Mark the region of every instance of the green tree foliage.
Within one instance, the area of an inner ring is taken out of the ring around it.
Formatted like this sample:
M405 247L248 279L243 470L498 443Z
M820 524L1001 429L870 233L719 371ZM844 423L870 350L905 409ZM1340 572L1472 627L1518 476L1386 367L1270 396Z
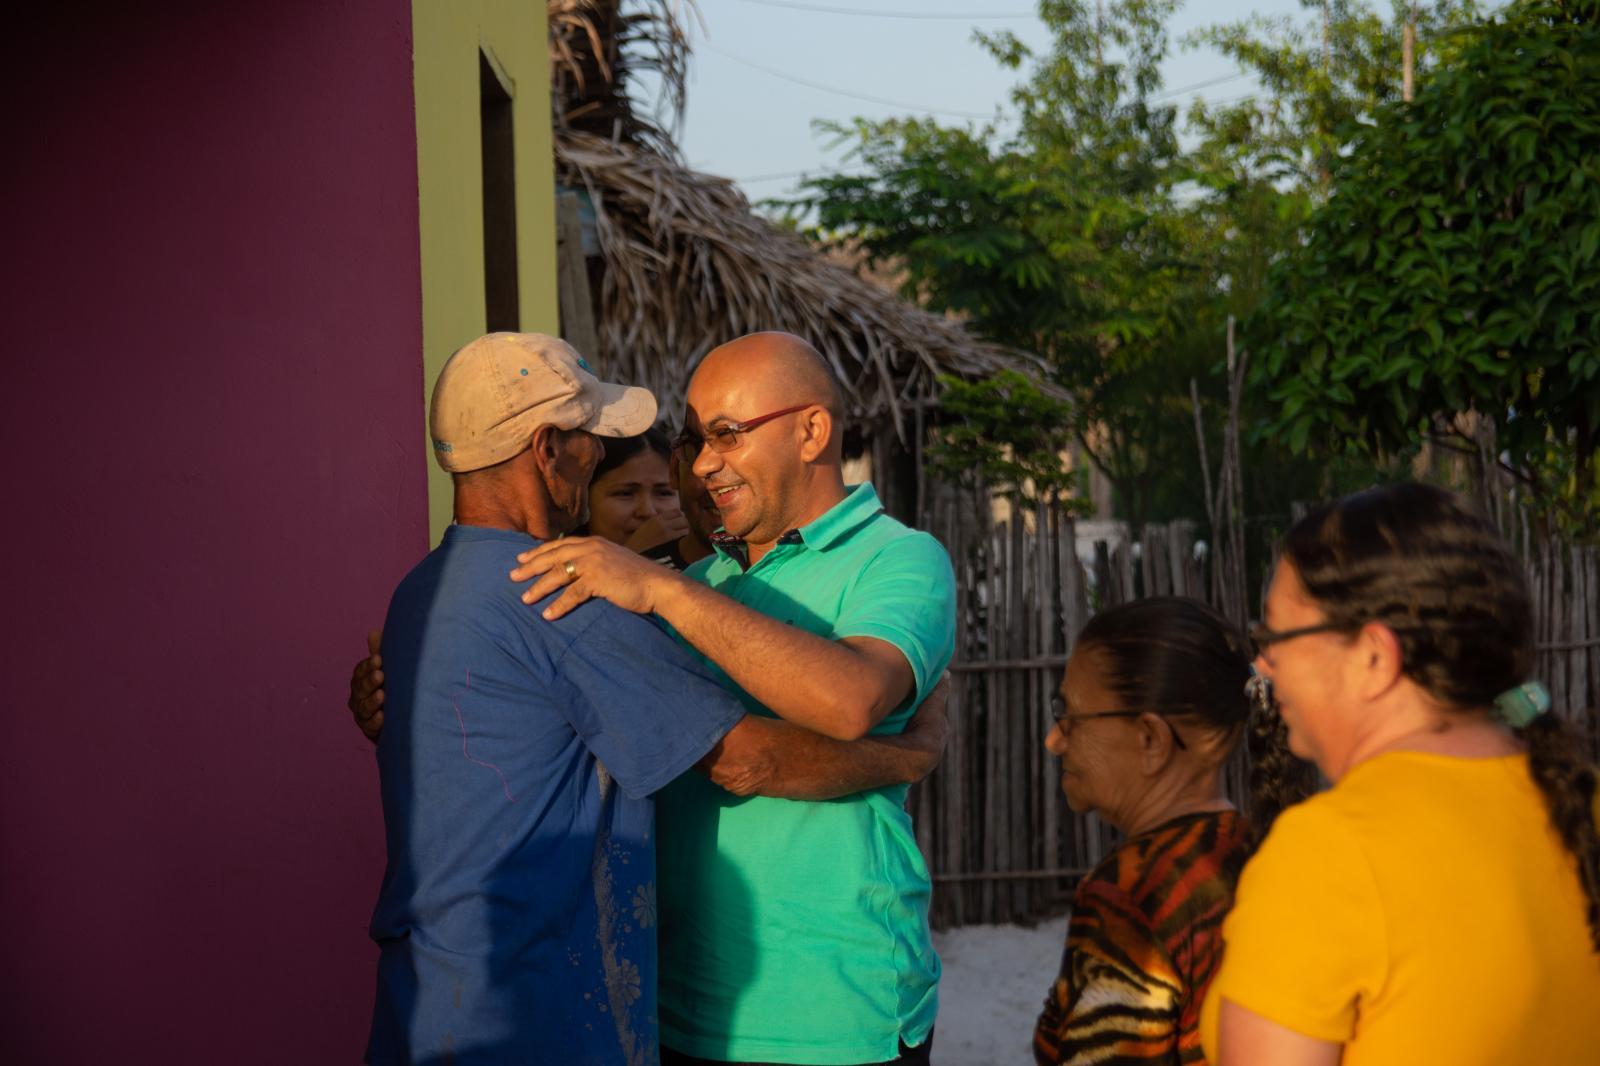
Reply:
M1191 33L1187 44L1214 48L1255 78L1257 88L1213 103L1200 95L1188 111L1188 127L1197 140L1188 155L1191 178L1201 194L1193 209L1206 221L1204 247L1217 260L1212 274L1220 280L1219 293L1231 313L1242 318L1253 310L1265 293L1268 267L1288 250L1297 246L1313 206L1326 198L1330 164L1343 150L1342 131L1385 103L1400 99L1403 81L1401 62L1404 27L1411 20L1416 32L1415 75L1422 83L1451 51L1452 31L1471 22L1477 10L1473 0L1435 0L1434 4L1396 0L1387 19L1369 5L1345 0L1301 0L1305 18L1257 16Z
M1191 109L1190 122L1204 143L1199 153L1203 171L1268 180L1288 195L1325 193L1331 165L1345 148L1342 131L1388 102L1402 98L1402 38L1406 22L1412 22L1416 32L1415 71L1419 84L1427 81L1440 61L1451 54L1452 31L1472 22L1478 14L1474 0L1436 0L1432 3L1393 0L1388 17L1357 0L1301 0L1308 18L1257 16L1200 30L1190 36L1190 43L1210 46L1255 76L1260 88L1238 98L1210 104L1202 99Z
M1315 211L1305 245L1274 268L1268 299L1248 327L1258 353L1255 378L1274 403L1271 434L1297 451L1360 448L1377 455L1416 444L1438 425L1462 429L1465 411L1494 419L1504 462L1576 521L1600 516L1600 97L1600 4L1593 0L1528 0L1455 38L1453 56L1423 83L1414 103L1383 102L1368 120L1345 127L1327 201Z
M1044 356L1053 382L1074 398L1068 422L1077 442L1114 484L1118 514L1133 521L1205 514L1196 464L1189 382L1197 378L1213 456L1224 421L1224 336L1228 315L1244 319L1261 303L1272 264L1300 245L1312 210L1328 196L1327 172L1346 152L1340 132L1401 95L1401 30L1412 13L1404 0L1382 15L1358 0L1305 0L1305 20L1251 20L1202 31L1194 42L1214 45L1262 84L1253 94L1189 108L1187 141L1173 94L1163 92L1159 76L1174 0L1112 0L1101 6L1079 0L1047 0L1039 6L1052 43L1036 55L1007 34L978 37L996 60L1024 73L1006 121L963 129L908 119L827 127L851 146L859 173L815 178L789 207L791 221L809 217L814 239L851 245L904 278L906 295L935 310L955 313L980 335ZM1311 450L1294 458L1274 440L1247 435L1244 461L1247 505L1253 514L1288 512L1289 501L1342 490L1376 476L1373 459ZM1418 79L1424 86L1458 49L1451 31L1472 15L1472 0L1436 0L1416 7ZM1278 409L1263 389L1245 395L1242 419L1251 426L1267 422Z
M1255 79L1257 87L1214 101L1201 94L1187 112L1188 129L1195 139L1187 156L1196 197L1188 205L1202 227L1196 253L1207 257L1206 275L1214 280L1214 299L1238 319L1246 320L1266 295L1271 266L1301 245L1313 208L1328 198L1329 166L1346 150L1341 136L1353 124L1403 93L1402 39L1408 20L1415 29L1414 74L1421 85L1458 50L1456 30L1472 22L1478 9L1473 0L1391 1L1387 11L1353 0L1301 0L1303 16L1254 17L1206 28L1191 34L1186 43L1214 47ZM1263 429L1277 410L1259 376L1244 397L1246 499L1253 514L1284 514L1292 500L1334 496L1374 483L1411 477L1415 447L1400 447L1384 455L1310 448L1293 455Z
M1014 371L1004 371L992 378L970 383L951 376L941 376L943 420L927 453L930 468L936 473L956 482L976 473L988 485L1015 501L1066 502L1080 510L1084 501L1074 498L1078 475L1063 462L1063 455L1072 443L1071 405L1048 394L1029 378Z
M895 120L831 128L850 143L866 174L818 177L790 208L815 214L817 238L848 243L904 274L906 294L933 309L958 313L982 336L1042 355L1050 364L1054 383L1074 397L1066 426L1116 486L1124 511L1137 521L1147 516L1163 482L1193 488L1187 472L1171 478L1193 442L1187 387L1190 374L1205 374L1217 353L1202 338L1216 335L1217 312L1203 285L1190 220L1174 201L1174 189L1186 176L1177 132L1178 108L1155 101L1174 0L1122 0L1106 5L1104 20L1082 0L1045 0L1039 11L1052 32L1052 49L1035 56L1009 33L980 38L998 62L1030 73L1013 95L1016 128L1002 137L995 126L951 129L929 121Z

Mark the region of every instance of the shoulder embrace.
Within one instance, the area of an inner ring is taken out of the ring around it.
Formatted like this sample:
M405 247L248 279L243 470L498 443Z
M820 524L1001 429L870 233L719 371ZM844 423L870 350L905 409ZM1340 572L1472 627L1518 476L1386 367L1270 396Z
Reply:
M520 610L525 625L544 628L556 642L567 648L578 641L636 643L658 635L666 637L665 631L655 616L634 614L598 597L586 601L568 614L553 621L544 618L542 612L560 595L560 591L534 604L523 604L520 599L522 589L518 587L512 602L513 608Z

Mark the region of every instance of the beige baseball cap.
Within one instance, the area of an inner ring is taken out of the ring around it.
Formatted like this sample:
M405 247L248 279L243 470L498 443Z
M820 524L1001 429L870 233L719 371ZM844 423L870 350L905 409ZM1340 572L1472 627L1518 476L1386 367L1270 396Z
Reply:
M432 394L429 425L435 458L446 472L467 472L500 463L526 448L536 427L547 423L563 430L583 429L602 437L637 436L654 424L658 403L647 389L600 382L575 350L562 340L541 333L492 333L468 343L453 354L442 369Z

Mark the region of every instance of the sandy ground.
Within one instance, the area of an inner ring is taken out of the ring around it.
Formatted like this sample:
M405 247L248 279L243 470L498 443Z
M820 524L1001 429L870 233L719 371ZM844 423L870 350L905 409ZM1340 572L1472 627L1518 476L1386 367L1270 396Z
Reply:
M1059 968L1068 918L1061 916L1031 929L1014 926L971 926L934 934L934 944L944 964L932 1059L936 1066L997 1066L1032 1064L1031 1036L1043 999Z

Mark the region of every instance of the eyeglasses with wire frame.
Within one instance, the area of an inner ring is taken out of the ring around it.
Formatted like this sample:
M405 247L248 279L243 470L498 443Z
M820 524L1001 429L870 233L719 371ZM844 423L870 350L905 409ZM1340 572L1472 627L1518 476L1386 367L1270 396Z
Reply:
M709 427L703 435L694 432L686 427L673 441L673 446L685 460L691 462L698 457L704 447L709 445L714 453L725 453L740 447L741 435L777 418L804 410L816 404L808 403L786 408L743 421L723 423Z

